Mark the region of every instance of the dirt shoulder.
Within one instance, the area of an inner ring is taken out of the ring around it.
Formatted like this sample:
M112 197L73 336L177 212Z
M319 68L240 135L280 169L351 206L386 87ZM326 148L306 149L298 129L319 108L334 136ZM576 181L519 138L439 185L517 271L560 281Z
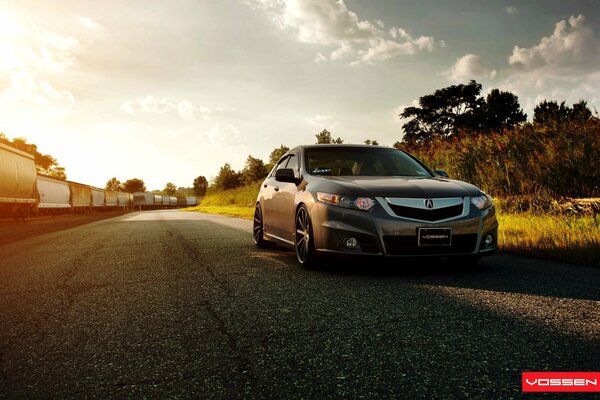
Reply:
M7 219L0 220L0 245L4 245L13 242L53 232L72 228L100 220L119 216L125 213L122 211L97 211L90 213L60 215L62 216L32 218L25 221L18 221Z

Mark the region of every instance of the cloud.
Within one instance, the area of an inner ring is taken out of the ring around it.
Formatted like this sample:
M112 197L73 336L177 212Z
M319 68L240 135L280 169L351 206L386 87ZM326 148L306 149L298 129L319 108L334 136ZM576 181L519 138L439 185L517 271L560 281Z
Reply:
M132 115L139 113L165 113L174 112L181 118L185 120L193 120L196 113L200 113L203 119L207 119L212 110L208 107L204 106L197 106L185 99L178 102L174 102L166 99L167 98L157 98L148 94L146 97L140 97L132 101L127 101L121 106L121 110Z
M83 17L83 16L79 18L79 23L84 27L87 29L94 30L101 30L103 29L102 25L99 24L88 17Z
M243 145L247 145L247 138L241 134L239 130L235 126L228 124L224 125L220 124L215 124L209 128L206 135L209 142L213 147L219 148Z
M314 62L349 60L353 64L362 63L372 63L400 56L412 55L420 51L432 51L437 47L443 47L444 43L429 36L421 36L414 38L401 28L393 27L385 32L383 22L379 20L372 22L360 19L357 14L348 9L343 0L255 0L250 3L254 8L265 10L270 14L273 21L280 29L290 31L295 35L297 41L316 45L328 51L318 53Z
M508 6L504 8L507 14L514 14L518 13L519 10L516 7L512 6Z
M450 81L459 82L467 81L473 79L479 79L486 78L493 79L496 75L497 71L493 69L490 65L479 56L472 54L467 54L457 60L455 64L450 69L443 72L442 74L447 77Z
M587 24L584 15L572 16L567 20L563 20L557 23L551 36L542 38L539 44L528 48L521 48L518 46L514 46L513 51L509 58L509 64L513 67L529 71L542 68L546 65L550 65L555 67L563 65L571 66L591 58L597 60L600 49L598 41L595 37L592 28Z
M0 93L3 108L40 106L47 107L55 106L62 109L74 101L74 95L66 89L57 87L57 83L61 81L62 75L78 65L76 54L82 46L78 39L53 31L45 30L39 26L31 23L23 23L15 16L3 11L0 14L0 74L4 83L4 88Z
M305 119L309 124L319 129L334 129L340 123L337 121L335 121L332 115L326 115L316 114L315 116Z
M541 100L549 99L573 103L582 99L587 100L590 107L600 106L600 40L582 14L555 23L552 35L541 37L538 43L530 47L522 47L515 45L511 54L507 55L507 65L503 68L494 68L478 55L468 54L458 59L452 67L441 73L451 81L463 81L471 79L493 79L503 77L494 84L498 89L509 91L518 95L525 111L530 115L533 109Z

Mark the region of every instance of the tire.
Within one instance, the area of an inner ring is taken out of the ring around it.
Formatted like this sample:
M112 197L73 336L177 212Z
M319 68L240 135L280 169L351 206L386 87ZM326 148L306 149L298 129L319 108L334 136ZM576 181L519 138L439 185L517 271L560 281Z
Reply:
M303 205L301 205L296 213L295 220L295 225L294 246L298 262L303 268L310 269L315 267L316 261L316 256L314 248L313 232L311 222L310 215L307 208Z
M260 248L266 248L273 247L271 243L264 239L263 223L262 212L259 204L257 204L255 209L253 227L253 237L255 245Z

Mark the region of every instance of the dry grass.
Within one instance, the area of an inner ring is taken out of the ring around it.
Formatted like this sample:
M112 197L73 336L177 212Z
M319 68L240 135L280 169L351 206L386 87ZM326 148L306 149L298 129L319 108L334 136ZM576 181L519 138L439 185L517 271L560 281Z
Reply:
M500 223L499 240L501 250L524 255L566 262L600 267L600 216L593 216L535 215L528 213L518 214L500 214L498 218Z
M185 209L185 211L193 211L212 214L217 214L235 217L247 219L252 219L254 214L254 207L232 206L208 206L200 205L195 207Z

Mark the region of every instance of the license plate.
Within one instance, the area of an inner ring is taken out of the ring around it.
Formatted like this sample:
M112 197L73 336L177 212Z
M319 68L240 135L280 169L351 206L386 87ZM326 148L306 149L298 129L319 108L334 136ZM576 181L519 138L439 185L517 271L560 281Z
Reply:
M418 246L451 246L452 228L418 228Z

